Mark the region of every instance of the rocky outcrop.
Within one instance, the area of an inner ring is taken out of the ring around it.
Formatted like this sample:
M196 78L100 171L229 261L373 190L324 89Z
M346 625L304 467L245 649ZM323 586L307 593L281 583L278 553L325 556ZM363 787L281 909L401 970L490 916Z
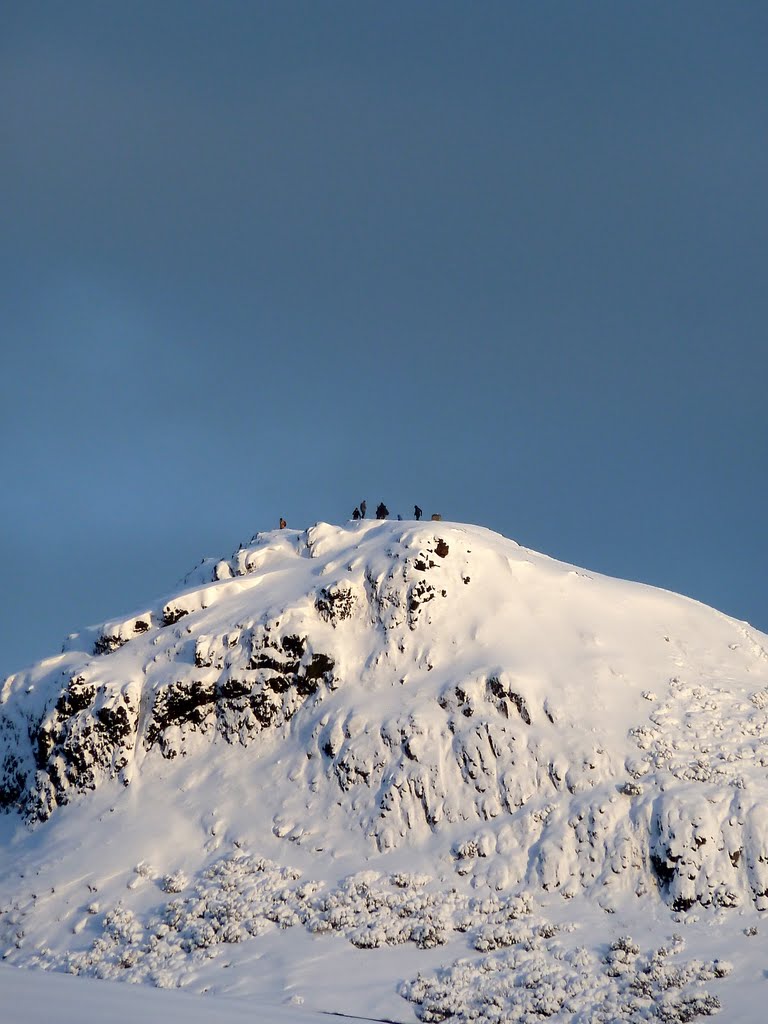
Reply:
M155 691L143 742L148 750L157 744L165 757L170 758L185 753L189 739L195 734L207 735L218 734L226 741L246 746L261 730L279 728L287 723L307 700L316 694L321 685L334 688L334 661L327 654L311 652L306 636L275 634L275 626L265 625L251 630L245 629L216 636L200 636L195 643L194 666L185 677L160 686Z
M211 637L199 637L195 644L193 665L175 664L171 680L162 679L152 687L135 677L125 681L104 681L96 664L67 679L39 720L30 717L21 727L10 716L0 714L0 738L3 742L0 782L0 807L20 809L28 819L46 820L54 808L112 778L129 785L137 749L157 750L167 759L187 753L199 738L221 736L226 742L247 745L261 730L284 726L321 685L333 687L333 658L310 650L307 639L296 635L275 636L268 626Z

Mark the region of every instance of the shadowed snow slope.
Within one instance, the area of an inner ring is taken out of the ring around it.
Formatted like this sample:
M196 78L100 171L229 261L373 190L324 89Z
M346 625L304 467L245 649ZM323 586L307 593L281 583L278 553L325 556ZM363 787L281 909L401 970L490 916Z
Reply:
M0 695L0 801L7 810L7 846L65 886L123 886L123 896L111 905L52 894L50 911L9 898L0 920L10 961L180 985L194 951L257 937L267 926L301 924L311 934L335 930L361 948L410 942L426 950L466 933L479 951L531 941L515 923L533 911L514 902L523 893L586 894L611 913L628 899L681 914L695 907L768 909L768 639L745 625L684 597L572 568L479 527L450 523L367 522L261 534L228 560L204 562L166 599L68 638L64 652L6 680ZM427 983L402 988L426 1021L444 1019ZM83 866L82 830L114 846ZM206 913L233 890L251 894L211 919ZM612 1013L630 1013L615 982L603 998ZM714 1011L684 993L680 1020ZM578 1020L579 1000L540 1015ZM468 895L478 890L492 900L483 911ZM380 872L345 878L369 862ZM182 894L158 908L159 892ZM599 969L614 980L616 957ZM596 1015L585 986L583 1012ZM549 925L524 926L540 937Z

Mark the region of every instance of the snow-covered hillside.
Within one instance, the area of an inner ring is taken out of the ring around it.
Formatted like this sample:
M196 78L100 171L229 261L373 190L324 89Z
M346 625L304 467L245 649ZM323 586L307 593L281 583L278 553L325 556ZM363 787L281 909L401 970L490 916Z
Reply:
M714 1012L729 990L751 1000L760 912L768 908L768 638L724 615L674 594L589 573L535 553L484 529L454 523L364 522L262 534L227 560L204 562L167 598L69 638L62 653L6 680L0 696L0 801L6 809L0 890L0 937L9 963L276 1000L290 999L297 985L310 1006L408 1019L550 1020L687 1020ZM730 979L722 937L744 946Z

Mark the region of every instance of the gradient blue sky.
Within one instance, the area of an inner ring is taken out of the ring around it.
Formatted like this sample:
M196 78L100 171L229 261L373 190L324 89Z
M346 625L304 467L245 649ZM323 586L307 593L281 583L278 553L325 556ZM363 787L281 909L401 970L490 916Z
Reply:
M3 501L0 510L0 675L57 650L65 634L165 592L204 555L226 555L258 529L345 520L361 497L407 515L415 502L450 519L480 523L562 560L683 592L767 630L766 559L768 136L768 5L762 3L519 3L136 0L124 3L12 1L0 16L0 355Z

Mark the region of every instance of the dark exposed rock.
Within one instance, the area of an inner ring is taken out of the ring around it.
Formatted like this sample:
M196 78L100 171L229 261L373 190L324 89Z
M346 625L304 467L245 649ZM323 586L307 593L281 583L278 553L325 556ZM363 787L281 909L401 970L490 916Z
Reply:
M531 717L525 699L519 694L510 690L497 676L491 676L487 682L487 690L488 698L507 719L510 714L510 705L515 708L525 724L531 725Z
M65 717L70 717L92 706L96 693L96 688L86 683L82 676L71 678L67 688L60 696L56 704L56 712Z
M232 677L218 681L216 689L216 696L217 702L226 702L235 700L248 695L252 692L253 684L250 680L244 678Z
M321 682L331 683L334 663L326 654L314 653L307 658L307 639L294 634L273 637L271 628L265 625L243 635L233 649L230 635L199 638L195 648L195 666L214 668L214 673L165 688L156 695L151 721L145 737L145 746L150 747L158 743L163 756L173 757L184 750L183 739L163 740L164 733L173 727L186 731L205 731L214 727L225 740L245 744L263 728L275 728L289 721L304 701L317 692Z
M355 602L355 597L351 588L342 585L321 589L315 604L318 613L325 621L329 622L335 627L339 622L351 618Z
M6 753L0 763L0 807L7 808L18 803L24 791L26 780L26 776L17 757L11 753Z
M408 598L408 625L412 630L416 628L420 612L420 608L425 604L434 599L436 595L436 589L424 580L420 580L410 588Z
M619 787L619 792L623 795L631 797L641 796L643 792L643 787L636 782L629 780L622 783Z
M676 912L686 912L697 902L694 898L678 896L675 899L672 904L672 909Z
M206 637L202 637L197 640L195 645L194 660L195 667L200 668L206 668L215 666L221 668L222 664L210 646L210 638Z
M187 725L200 727L213 709L214 693L214 685L202 679L173 683L157 691L153 705L151 719L148 725L144 741L145 747L150 748L170 725L182 726Z
M298 668L299 662L294 660L290 662L283 660L280 653L275 654L267 651L259 651L250 657L247 667L252 670L258 669L267 670L278 672L286 671L293 672Z
M150 621L146 618L139 618L133 621L128 621L117 627L118 631L104 632L96 639L93 648L93 655L100 656L110 654L124 646L129 640L146 632L150 629Z
M520 695L511 691L508 698L516 708L521 718L525 724L530 725L531 723L531 718L524 698Z
M439 557L444 558L448 555L449 551L449 547L443 538L439 538L436 543L435 552Z
M98 637L95 642L93 648L93 654L98 656L112 653L121 647L126 641L114 634L106 634Z
M282 637L281 646L283 651L288 654L299 660L303 657L306 647L306 640L296 635L291 635Z
M651 865L660 885L664 888L668 888L672 882L675 876L675 865L666 858L663 858L655 853L651 853L650 858Z
M313 655L309 665L305 667L303 674L303 681L317 681L323 678L329 677L333 670L334 664L333 659L326 655L318 653ZM302 683L302 677L297 678L297 687L300 687Z
M0 749L4 751L0 763L0 807L7 808L17 803L23 793L26 782L26 774L19 756L16 752L19 746L19 736L18 727L6 718L0 716Z
M35 736L33 745L35 762L36 767L40 770L45 770L55 744L55 739L51 731L44 726L40 726Z
M79 676L70 680L51 710L30 732L29 737L36 771L33 779L26 778L25 792L16 794L16 802L30 818L45 819L56 806L67 803L73 793L94 789L102 778L115 778L128 763L134 747L138 712L128 687L121 688L92 685Z
M175 624L182 618L188 614L188 609L170 603L163 608L162 617L162 622L163 626L167 626Z
M220 735L228 742L246 745L260 730L283 726L323 685L334 686L334 661L328 654L311 651L307 637L292 633L278 634L279 622L248 628L240 627L220 636L198 637L194 646L194 666L177 660L175 680L150 691L145 730L138 736L141 684L130 680L119 683L90 677L88 671L61 679L59 693L53 692L47 709L21 733L11 719L0 714L0 808L18 807L30 820L45 820L57 806L67 803L74 794L92 790L105 779L121 777L125 783L137 741L147 750L156 749L167 759L184 753L192 737Z

